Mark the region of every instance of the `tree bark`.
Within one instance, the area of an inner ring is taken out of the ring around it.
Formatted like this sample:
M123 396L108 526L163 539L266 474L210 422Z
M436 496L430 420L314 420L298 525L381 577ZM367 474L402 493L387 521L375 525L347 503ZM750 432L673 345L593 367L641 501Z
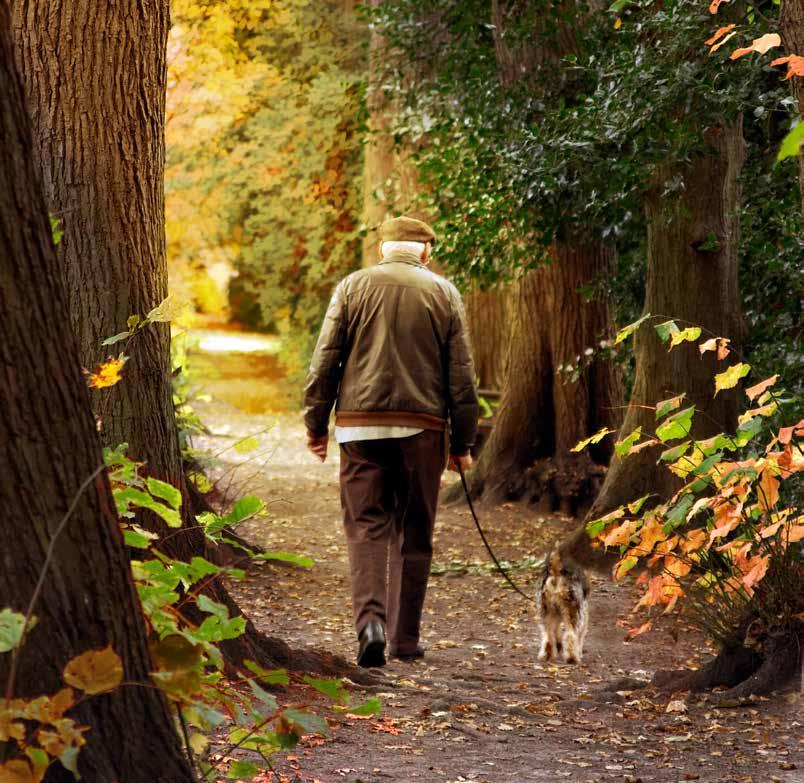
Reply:
M63 222L64 236L57 250L69 300L70 318L78 338L82 364L89 369L114 350L100 347L101 340L125 330L129 315L145 315L167 297L164 221L164 139L167 35L169 27L168 0L122 0L118 2L21 0L15 6L15 41L19 71L24 75L27 101L34 128L34 161L40 170L50 211ZM145 464L148 473L182 490L184 526L178 535L149 512L145 512L141 523L167 539L158 546L169 556L183 560L209 555L203 533L195 521L185 479L174 414L170 370L170 332L168 323L152 323L123 345L128 358L120 384L94 392L93 406L101 424L104 445L128 444L128 456ZM268 664L292 664L291 650L281 641L264 637L249 621L245 635L220 644L228 663L239 664L247 657ZM223 583L213 582L204 590L235 614L242 614ZM330 670L335 659L328 657L315 667ZM305 666L311 663L311 656L301 656ZM199 620L189 608L188 620Z
M732 353L728 363L739 360L744 329L738 287L739 202L738 177L745 155L741 122L714 127L705 132L709 151L694 159L683 173L683 192L664 198L663 188L673 173L664 170L656 179L644 203L648 224L648 264L645 312L683 321L681 326L698 325L714 335L730 338ZM702 438L731 429L736 424L737 393L721 391L715 398L713 375L724 368L710 352L702 357L695 344L683 344L669 352L652 327L655 321L642 326L635 335L636 375L631 400L618 438L625 437L640 425L647 434L655 428L654 412L644 407L684 392L689 403L696 406L692 436ZM656 465L656 451L649 448L625 458L614 457L600 493L590 512L590 518L599 517L617 506L650 493L666 499L677 489L677 481L664 465ZM588 559L590 552L586 535L581 529L570 544L577 558Z
M610 273L615 252L597 243L579 246L557 245L550 264L528 273L518 285L507 363L507 378L497 421L470 479L473 493L495 501L523 494L532 478L545 503L571 513L584 496L588 496L600 465L609 457L605 446L594 451L593 458L572 455L570 449L582 438L604 426L616 425L619 420L620 378L611 362L594 360L573 381L557 368L568 363L577 365L585 350L612 336L613 326L606 300L586 301L580 292L581 287L602 274ZM535 473L527 474L534 461L550 458L550 463L536 464Z
M464 298L465 306L478 382L481 389L501 390L505 379L506 348L511 330L514 297L512 286L508 284L502 284L486 291L476 288L467 292Z
M804 0L782 0L780 10L780 32L787 54L795 54L804 57ZM794 76L791 80L791 86L793 94L797 101L799 113L802 122L804 122L804 77ZM802 213L804 213L804 149L800 149L798 157L799 165L799 181Z
M50 544L55 548L34 613L38 620L20 651L13 695L28 698L55 693L63 687L62 669L73 656L110 645L123 660L125 685L109 694L90 698L69 714L90 728L77 762L84 780L122 780L137 783L194 781L162 693L151 685L146 632L108 482L102 470L80 495L79 488L103 463L75 339L70 329L66 299L52 242L44 194L32 163L32 137L21 84L14 65L8 5L0 4L0 203L0 466L0 502L4 510L0 524L4 544L0 558L0 593L3 605L24 613L32 599ZM47 774L47 781L72 781L74 776L56 763ZM0 679L4 694L10 678L10 654L0 656ZM57 541L55 531L77 497L76 506ZM11 749L0 745L0 758Z

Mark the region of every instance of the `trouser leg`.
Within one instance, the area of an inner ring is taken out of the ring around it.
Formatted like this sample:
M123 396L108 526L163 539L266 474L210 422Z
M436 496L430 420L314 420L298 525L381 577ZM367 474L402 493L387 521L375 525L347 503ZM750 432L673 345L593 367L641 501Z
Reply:
M341 444L341 464L340 471L341 497L351 576L352 602L355 627L358 635L369 621L376 619L386 623L386 583L388 542L392 526L393 499L388 479L388 464L385 441L359 441Z
M409 438L400 439L400 462L394 478L395 490L395 510L389 547L388 625L390 646L401 654L412 653L418 646L421 620L432 558L432 542L440 481L445 461L445 435L435 431L425 431Z

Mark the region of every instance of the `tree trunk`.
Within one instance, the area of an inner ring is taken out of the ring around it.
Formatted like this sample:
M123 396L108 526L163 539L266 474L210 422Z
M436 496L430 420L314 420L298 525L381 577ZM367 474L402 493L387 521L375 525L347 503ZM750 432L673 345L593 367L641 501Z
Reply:
M804 57L804 0L782 0L780 11L780 31L787 54L795 54ZM797 101L799 113L802 122L804 122L804 77L794 76L791 80L792 92ZM804 149L800 149L798 157L799 165L799 181L802 213L804 213Z
M587 238L580 238L572 243L555 243L550 264L528 273L519 284L515 319L508 339L507 378L497 421L470 480L472 492L494 501L527 493L547 510L557 507L565 513L576 513L596 493L603 464L609 456L604 445L591 454L572 455L570 449L580 440L602 427L619 421L621 386L619 374L612 363L596 360L572 376L558 370L569 363L578 369L587 349L596 349L600 340L612 337L613 325L607 300L584 301L580 288L613 271L615 251ZM519 3L492 1L491 12L495 51L501 82L509 86L532 77L538 65L572 50L575 45L572 28L556 19L550 47L537 47L529 40L512 49L506 35L507 28L523 9Z
M82 364L89 369L114 350L100 347L102 339L125 330L129 315L145 315L167 297L164 221L164 134L166 79L166 44L169 25L168 0L122 0L117 4L80 0L54 3L43 0L19 0L15 7L16 51L34 127L35 161L41 171L50 211L63 221L64 235L58 250L69 299L71 321L78 337ZM94 405L105 446L127 442L129 457L145 463L147 472L182 490L184 527L178 536L149 512L144 512L142 524L167 538L159 547L169 556L184 560L208 554L204 536L196 523L186 485L175 420L170 373L170 331L167 322L148 325L123 346L128 358L120 384L94 392ZM228 662L238 665L247 657L267 664L292 662L289 648L280 641L263 637L250 622L243 636L220 644ZM214 581L205 590L234 614L242 614L223 584ZM322 665L328 671L335 659L328 659Z
M502 284L489 290L474 289L469 291L464 298L473 354L478 382L481 389L501 390L505 377L506 348L511 328L514 298L512 285Z
M8 5L0 4L0 197L0 466L0 503L3 509L0 531L4 544L0 558L0 592L2 604L24 614L32 598L51 543L55 548L34 613L38 620L19 653L13 695L26 698L54 694L63 687L62 669L73 656L110 645L123 660L126 685L109 694L91 697L69 714L90 727L77 764L85 781L194 781L162 692L152 687L145 626L105 473L101 471L82 494L79 488L103 463L76 342L70 329L66 299L52 242L44 194L32 163L32 137L21 84L14 66ZM0 656L0 680L5 694L11 675L10 654ZM56 763L45 778L49 781L72 781L74 776ZM55 534L73 499L77 505L56 542ZM0 745L0 758L11 749Z
M392 118L396 108L383 89L382 66L378 64L390 54L383 37L372 29L369 42L368 77L367 97L368 123L367 140L364 149L364 187L363 222L366 228L362 251L363 266L375 265L380 260L380 243L377 229L391 213L406 214L427 221L431 219L418 205L420 186L417 169L411 158L411 150L395 143L392 128ZM441 275L442 270L435 264L431 263L431 268ZM378 7L383 0L371 0L371 6Z
M741 120L733 124L708 129L705 134L711 151L696 158L684 171L683 193L664 198L663 189L672 172L664 171L656 179L644 205L648 222L648 264L645 312L683 321L681 326L698 325L715 335L730 338L732 351L729 363L739 360L743 331L738 282L739 188L737 178L745 156ZM683 344L670 351L657 335L652 322L641 327L635 335L636 375L630 404L618 437L623 438L640 425L649 434L655 427L654 411L642 408L684 392L689 403L696 405L693 436L701 438L732 428L736 424L737 392L721 392L714 398L714 374L724 368L710 352L702 357L695 344ZM657 451L649 448L623 459L614 456L600 493L590 512L590 518L599 517L617 506L650 493L666 500L679 485L664 465L656 465ZM576 556L586 560L590 554L587 537L581 529L570 544Z
M579 289L601 274L610 273L614 258L613 251L596 243L574 247L559 244L554 250L552 263L528 273L519 283L507 359L507 379L497 422L471 476L472 492L495 501L520 495L529 488L549 509L557 505L564 511L572 514L594 488L601 465L609 456L604 446L593 453L593 457L572 455L570 449L581 439L604 426L617 426L621 391L618 373L610 362L594 360L574 380L558 368L569 363L576 366L587 348L595 348L599 340L611 338L613 328L606 300L585 301Z

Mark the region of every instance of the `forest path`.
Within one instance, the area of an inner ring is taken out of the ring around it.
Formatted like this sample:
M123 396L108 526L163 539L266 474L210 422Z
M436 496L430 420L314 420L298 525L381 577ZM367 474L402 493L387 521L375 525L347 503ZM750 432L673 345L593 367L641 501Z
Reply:
M804 779L801 700L797 697L738 709L716 710L705 697L682 698L686 712L667 712L669 697L649 691L600 693L605 685L624 677L648 678L654 670L696 663L708 653L699 635L679 625L677 639L670 622L626 645L621 622L634 602L633 588L593 575L591 622L584 664L577 666L541 664L536 660L536 630L532 609L494 574L464 505L441 508L435 542L435 562L424 620L423 641L428 650L425 660L414 663L391 662L379 676L382 713L370 719L337 719L330 739L307 738L295 751L273 761L276 772L258 777L259 783L430 781L522 782L527 781L720 781L801 783ZM265 548L311 555L316 562L312 570L260 564L233 588L243 608L266 633L284 638L293 646L324 648L353 660L355 645L351 624L347 560L340 520L337 447L332 443L327 463L321 464L307 453L299 415L261 416L247 413L220 401L196 406L212 434L196 444L220 454L220 486L260 495L268 503L269 517L246 524L240 532ZM557 517L545 517L519 504L477 509L499 556L512 561L540 558L571 522ZM261 448L245 456L230 447L237 439L257 433ZM537 573L532 567L514 570L514 578L529 589ZM311 701L310 693L295 687L285 696L289 702Z

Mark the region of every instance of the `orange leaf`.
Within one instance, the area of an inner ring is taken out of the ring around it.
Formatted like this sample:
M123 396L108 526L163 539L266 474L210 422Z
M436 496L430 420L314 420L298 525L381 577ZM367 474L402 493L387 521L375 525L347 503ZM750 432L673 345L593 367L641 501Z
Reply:
M778 435L778 439L781 444L784 445L788 444L792 438L794 427L790 426L791 427L780 428Z
M114 690L122 682L123 666L120 658L110 645L100 650L90 650L72 659L66 666L63 673L64 680L70 685L83 691L88 694L96 694Z
M114 386L122 379L121 372L128 358L122 355L117 358L111 358L99 366L89 377L88 383L91 388L99 389Z
M626 640L631 640L636 637L643 634L649 630L652 626L652 620L649 620L637 628L633 628L629 630L626 636Z
M800 525L792 525L789 529L787 537L787 543L796 543L804 538L804 524Z
M745 392L749 399L753 401L757 397L759 396L769 388L775 384L778 378L778 373L745 390Z
M778 33L769 33L753 40L750 46L737 49L730 55L730 59L734 60L752 52L763 54L775 47L781 46L781 39Z
M729 2L729 0L712 0L709 7L710 14L716 14L718 10L720 5L725 2Z
M768 568L770 559L768 555L752 558L749 562L750 569L745 575L742 580L742 584L750 593L755 585L765 576Z
M758 496L760 507L763 511L768 511L775 506L779 498L779 481L767 469L762 472L759 483L760 491L758 491Z
M640 522L639 520L628 520L613 529L602 539L605 546L619 546L628 544Z
M724 26L719 28L710 38L705 41L705 44L710 46L720 39L724 35L735 27L734 23Z
M788 71L784 79L787 80L794 76L804 77L804 56L792 54L785 57L775 59L770 64L773 66L784 64L788 65Z

